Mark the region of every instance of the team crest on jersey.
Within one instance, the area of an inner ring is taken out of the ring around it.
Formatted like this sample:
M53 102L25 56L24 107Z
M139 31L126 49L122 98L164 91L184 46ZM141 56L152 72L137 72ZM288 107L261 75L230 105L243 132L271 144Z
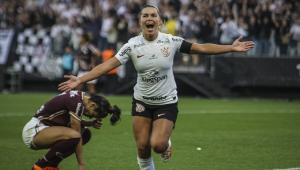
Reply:
M162 51L163 57L168 57L170 55L169 48L170 47L164 47L160 50Z
M142 105L138 103L136 103L136 112L139 112L140 113L144 111L145 109L146 108Z

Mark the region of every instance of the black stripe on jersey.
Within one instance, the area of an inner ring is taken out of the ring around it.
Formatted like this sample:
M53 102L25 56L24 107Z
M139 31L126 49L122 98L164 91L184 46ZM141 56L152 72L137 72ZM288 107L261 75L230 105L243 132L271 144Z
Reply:
M190 54L190 50L192 45L193 44L188 42L184 40L183 41L180 48L179 52L183 53Z

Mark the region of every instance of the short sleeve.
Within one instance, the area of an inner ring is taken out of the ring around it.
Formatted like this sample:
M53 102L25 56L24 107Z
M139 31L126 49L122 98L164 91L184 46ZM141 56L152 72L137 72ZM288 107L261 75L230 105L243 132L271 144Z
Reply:
M125 64L130 58L131 52L132 52L132 48L130 47L129 43L126 43L118 52L115 56L121 63L121 64Z
M84 107L82 103L80 101L79 103L69 104L71 105L67 106L68 111L69 109L69 114L79 121L81 121L81 118L84 112Z
M99 51L94 45L90 44L89 45L88 47L91 52L94 53L97 51Z
M183 41L184 41L184 39L180 37L174 36L171 37L171 42L174 47L175 47L177 52L179 52Z

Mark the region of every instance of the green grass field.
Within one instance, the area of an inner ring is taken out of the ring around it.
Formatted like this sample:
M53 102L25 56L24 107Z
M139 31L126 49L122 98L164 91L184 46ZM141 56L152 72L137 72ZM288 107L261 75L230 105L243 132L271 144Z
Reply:
M300 101L294 101L290 102L275 100L242 99L238 100L210 100L179 97L179 114L175 128L172 134L172 142L173 154L171 160L167 163L163 163L160 159L160 155L153 154L156 170L251 170L284 169L297 170L300 166ZM34 151L26 147L22 140L22 129L39 107L57 94L0 94L0 161L0 169L29 170L35 162L45 154L48 150ZM130 111L131 107L131 96L120 96L118 97L108 97L111 103L119 106L122 110L123 114L121 122L115 126L109 126L109 119L104 120L104 124L100 130L92 129L92 140L83 148L86 170L138 170L137 159L137 153L132 132ZM77 169L76 157L73 155L62 162L60 166L62 170L73 170ZM198 146L202 150L197 150Z

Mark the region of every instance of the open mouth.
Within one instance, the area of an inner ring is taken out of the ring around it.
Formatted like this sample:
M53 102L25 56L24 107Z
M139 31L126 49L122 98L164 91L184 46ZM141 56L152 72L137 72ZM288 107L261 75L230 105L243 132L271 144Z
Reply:
M152 29L154 27L154 23L147 23L146 26L148 29Z

